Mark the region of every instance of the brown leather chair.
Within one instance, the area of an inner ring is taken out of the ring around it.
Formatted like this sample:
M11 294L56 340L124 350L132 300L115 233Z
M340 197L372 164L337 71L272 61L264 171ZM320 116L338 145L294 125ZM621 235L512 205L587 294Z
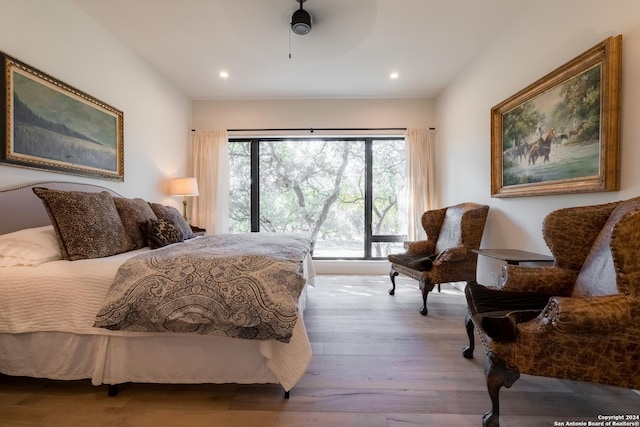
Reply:
M389 294L394 295L396 286L395 279L397 275L402 274L412 278L418 280L423 299L423 304L420 310L421 315L428 315L426 304L428 294L437 283L439 292L441 283L476 280L477 254L471 251L479 248L483 233L489 208L488 206L474 203L463 203L445 208L425 212L420 219L427 236L426 240L405 242L406 253L388 255L388 259L391 263L390 277L392 284Z
M477 332L487 355L485 370L487 386L493 407L483 416L483 426L499 426L499 391L503 386L508 388L523 374L591 382L634 389L640 388L640 197L629 200L606 204L562 209L551 213L544 219L543 236L555 259L552 267L530 267L507 265L503 268L500 287L486 287L470 282L465 289L470 315L467 323L470 345L462 354L466 357L473 357L473 326Z

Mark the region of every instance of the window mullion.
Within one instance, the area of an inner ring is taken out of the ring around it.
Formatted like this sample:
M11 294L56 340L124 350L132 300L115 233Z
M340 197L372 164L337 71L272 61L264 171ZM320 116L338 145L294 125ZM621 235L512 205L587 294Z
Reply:
M260 167L259 163L260 149L259 150L260 141L252 138L251 143L251 219L251 232L260 232L260 188L259 184L260 180Z
M372 138L366 138L364 146L365 150L365 197L364 216L365 214L364 222L365 226L364 247L364 259L372 259L372 221L373 217L372 210L373 205L372 196L372 180L373 182L372 163L373 160L372 155L373 152L372 147Z

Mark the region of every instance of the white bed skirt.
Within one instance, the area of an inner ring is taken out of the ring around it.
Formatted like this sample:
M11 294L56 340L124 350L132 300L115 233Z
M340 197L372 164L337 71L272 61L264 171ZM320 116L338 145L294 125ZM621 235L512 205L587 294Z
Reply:
M259 341L207 336L191 336L187 334L148 334L137 336L87 335L59 332L37 332L17 334L0 334L0 372L8 375L65 380L91 379L93 385L133 382L148 383L233 383L244 384L279 383L288 392L303 375L311 359L311 349L307 339L303 320L301 316L296 324L291 342L287 344L275 341Z
M65 380L91 379L92 385L119 384L128 382L185 384L206 383L222 384L227 383L249 384L278 383L288 392L304 374L311 360L312 354L302 314L306 300L306 286L299 300L300 313L290 342L245 340L234 338L186 334L148 333L135 333L127 332L121 336L116 331L110 331L106 334L78 334L63 332L34 332L14 334L0 334L0 372L8 375Z

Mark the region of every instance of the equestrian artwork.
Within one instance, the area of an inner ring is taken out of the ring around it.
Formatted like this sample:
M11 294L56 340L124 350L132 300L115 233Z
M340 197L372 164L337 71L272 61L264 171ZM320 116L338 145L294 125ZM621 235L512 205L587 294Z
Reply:
M619 190L620 180L620 130L622 79L622 35L608 38L491 108L491 197L515 197Z
M503 137L503 186L516 185L583 178L598 175L600 171L600 94L601 66L598 65L524 103L503 115Z

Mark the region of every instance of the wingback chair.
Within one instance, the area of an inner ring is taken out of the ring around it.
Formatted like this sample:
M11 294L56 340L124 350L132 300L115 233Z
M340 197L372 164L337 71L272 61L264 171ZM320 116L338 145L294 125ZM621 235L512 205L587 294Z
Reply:
M474 325L487 355L485 368L486 382L493 407L483 417L483 426L499 427L499 391L503 386L508 388L523 374L591 382L636 389L640 387L640 197L629 200L599 205L561 209L549 214L543 222L543 236L555 259L552 267L530 267L507 265L502 269L500 287L486 287L470 282L465 289L470 314L468 326L470 345L463 354L472 358Z
M426 211L421 218L421 223L426 233L426 240L405 242L406 253L388 255L388 259L391 263L390 277L392 285L389 294L394 295L396 286L395 277L402 274L414 279L418 280L423 300L423 304L419 312L423 315L428 315L428 310L426 305L428 294L437 283L439 292L441 283L476 280L477 254L471 251L479 248L489 208L488 206L474 203L463 203L441 209Z

